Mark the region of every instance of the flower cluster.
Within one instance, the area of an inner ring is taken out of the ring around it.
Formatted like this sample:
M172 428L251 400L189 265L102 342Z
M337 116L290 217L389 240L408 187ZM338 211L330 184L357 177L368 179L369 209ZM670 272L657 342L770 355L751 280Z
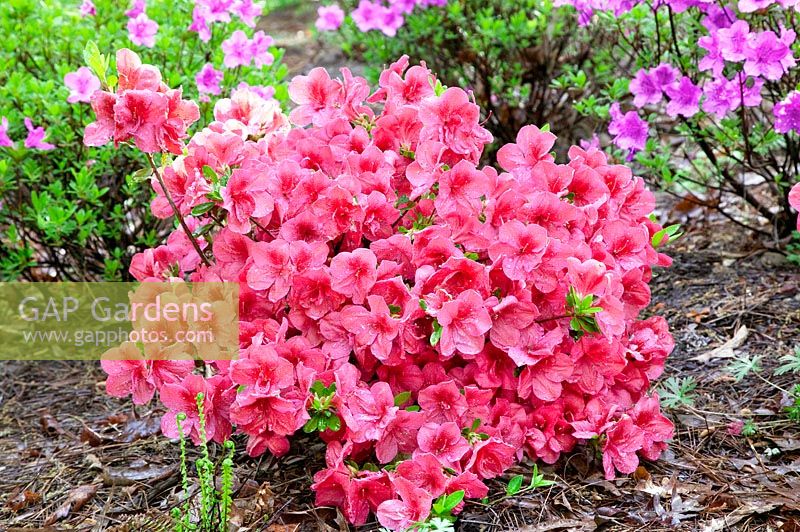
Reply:
M256 19L261 16L263 10L260 5L254 4L253 0L196 0L192 15L192 23L189 30L197 33L203 42L208 42L211 38L211 29L213 24L217 22L229 23L234 16L240 19L243 23L252 28L256 26Z
M182 141L187 136L186 129L199 118L199 109L194 102L182 99L182 89L170 89L163 83L158 69L150 65L143 65L138 55L127 49L122 49L117 52L116 60L118 81L115 93L99 89L91 95L91 104L97 119L85 128L84 143L89 146L101 146L113 139L115 145L132 140L141 151L148 153L162 152L181 153Z
M596 441L607 478L635 471L640 457L656 460L673 433L672 424L660 413L657 395L646 395L650 382L660 375L673 342L662 317L636 318L650 300L651 267L671 262L653 247L669 237L649 218L655 199L627 167L609 164L600 150L572 147L567 164L556 163L551 152L556 136L531 125L497 153L499 168L479 166L482 150L493 138L480 124L480 108L460 88L444 88L424 65L410 66L405 56L381 74L377 92L345 68L335 80L322 68L293 79L288 92L296 105L287 118L275 104L245 87L215 105L214 120L183 147L179 141L167 147L178 156L154 175L154 214L164 218L177 213L189 231L177 230L163 245L135 256L130 272L139 280L229 281L240 284L240 358L210 363L199 373L191 364L145 359L129 344L129 361L105 361L108 393L144 403L157 393L168 410L162 421L163 434L177 438L176 413L186 413L183 431L199 442L196 396L202 392L208 439L221 442L235 430L248 436L248 454L286 454L295 431L316 432L327 444L326 467L313 476L318 505L337 505L352 523L364 523L372 511L384 527L402 530L429 517L434 500L459 491L471 498L486 496L485 479L495 478L524 457L551 463L580 443ZM140 142L127 115L98 104L98 124L86 129L89 144L118 131ZM121 51L121 80L157 80L157 72ZM162 116L146 115L136 122L144 131L163 132ZM147 99L160 99L165 92L157 84L136 89ZM121 102L127 93L101 96Z
M740 0L736 9L711 2L679 0L668 0L662 4L672 13L683 13L690 9L699 21L700 35L692 44L702 56L692 71L687 71L674 56L674 64L663 63L640 69L630 81L629 86L635 108L658 107L666 99L665 111L668 116L690 118L703 111L719 120L744 108L758 107L762 102L762 90L766 83L775 82L783 78L796 63L792 49L796 37L795 32L772 19L764 27L765 11L773 7L778 10L795 10L795 2L785 2ZM610 130L617 147L634 152L644 149L646 122L633 110L634 116L627 118L624 125L613 114ZM640 2L595 0L561 0L561 4L570 4L578 10L580 20L584 25L590 22L595 11L610 11L619 16L638 6ZM775 128L778 132L799 131L800 123L792 120L794 110L791 93L786 102L774 107ZM674 55L680 55L680 48L674 48Z
M222 49L225 55L224 60L225 67L230 68L235 68L239 66L248 66L254 62L256 67L260 68L265 65L271 65L274 61L274 57L269 50L275 41L259 29L250 40L242 30L237 30L226 40L222 44Z
M357 7L349 14L359 31L365 32L378 30L389 36L394 36L399 28L403 26L406 15L418 8L423 9L432 6L443 6L447 4L447 0L389 0L385 2L378 0L360 0ZM316 22L317 29L321 31L335 31L341 26L345 18L345 13L337 3L318 7L318 18Z
M30 117L25 117L23 121L24 125L28 132L24 142L24 147L28 149L33 149L43 151L49 151L55 149L55 145L44 140L48 136L43 126L34 126ZM17 145L9 136L8 132L9 124L7 117L3 116L0 122L0 147L6 147L13 148Z

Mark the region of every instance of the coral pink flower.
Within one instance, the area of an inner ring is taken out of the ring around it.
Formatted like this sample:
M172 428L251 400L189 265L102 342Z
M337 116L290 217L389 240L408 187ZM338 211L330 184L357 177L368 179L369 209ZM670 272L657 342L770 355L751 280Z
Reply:
M504 471L512 465L516 451L512 446L505 443L494 438L478 442L474 447L470 459L465 469L473 472L483 479L489 479L502 475Z
M548 131L541 131L538 127L531 125L524 127L517 133L516 144L505 144L497 153L498 162L502 168L510 172L533 169L539 161L553 161L553 157L549 153L552 149L556 139L555 135Z
M605 433L606 439L603 445L603 462L606 479L611 480L615 478L615 469L624 474L634 473L639 462L636 452L643 448L644 436L629 416L625 415L621 418Z
M186 418L181 425L182 434L189 436L196 445L201 442L197 397L201 392L205 395L203 400L206 438L210 441L223 442L230 436L231 428L229 417L229 409L235 390L227 376L219 375L206 379L199 375L189 374L181 382L165 383L160 389L161 400L169 410L163 417L161 423L162 433L171 438L178 438L179 434L176 417L178 413L184 413Z
M367 298L370 310L357 306L350 306L343 309L341 314L342 326L355 336L356 345L369 348L371 353L379 360L386 361L390 356L394 340L398 336L400 325L392 316L385 300L381 296L371 295Z
M443 356L451 356L457 351L465 355L475 355L483 349L485 342L484 334L491 329L491 318L483 300L479 293L474 290L468 290L461 293L455 300L446 302L438 312L436 318L442 329L439 347Z
M401 477L392 478L392 484L400 498L385 501L378 506L376 514L381 525L393 530L405 530L415 523L422 521L429 515L433 498L425 489L415 487L413 483Z
M428 423L421 427L417 436L420 451L431 454L437 458L444 465L450 467L461 459L471 448L469 444L461 434L459 426L452 422L442 423Z
M376 441L380 439L387 426L391 423L399 409L394 404L394 398L387 383L377 382L369 389L357 389L347 400L347 407L342 409L342 415L348 427L353 433L353 442Z
M220 191L223 201L223 208L228 211L228 228L236 233L247 234L251 229L251 218L257 219L270 216L273 209L273 202L268 190L269 183L265 176L258 175L256 172L243 169L238 169L233 172L227 184Z
M354 303L359 304L364 302L367 295L377 280L377 259L373 252L367 249L358 249L351 252L340 253L332 259L330 268L332 278L331 287L344 296L351 297Z
M443 422L452 421L461 426L464 416L468 410L468 405L464 396L460 392L458 388L452 380L432 385L425 388L419 392L418 401L419 405L422 409L428 422Z
M800 211L800 184L795 184L791 189L788 195L788 200L791 206L796 210ZM800 231L800 217L798 217L797 226Z
M178 382L192 371L194 367L194 360L146 360L137 346L130 342L126 342L104 354L101 360L101 367L108 375L106 382L106 388L109 395L116 397L124 397L131 394L134 404L146 404L151 400L156 390L161 388L164 384Z
M489 255L494 262L502 264L503 271L509 279L522 281L526 279L541 263L548 244L548 238L547 231L538 225L526 225L516 219L503 224L500 228L497 241L488 248Z
M298 105L290 114L290 119L295 125L304 126L312 123L320 124L332 114L334 106L339 100L341 85L332 79L324 68L314 68L305 76L298 76L291 81L288 91L291 98Z

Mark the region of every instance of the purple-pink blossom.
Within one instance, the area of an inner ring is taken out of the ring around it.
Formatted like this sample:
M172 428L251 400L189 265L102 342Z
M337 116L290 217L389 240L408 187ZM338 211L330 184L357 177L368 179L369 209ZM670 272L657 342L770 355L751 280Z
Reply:
M634 78L630 81L629 90L634 96L633 102L636 107L640 108L648 104L656 104L660 102L663 96L663 93L654 76L649 72L644 69L640 69Z
M609 133L614 136L613 141L616 146L623 150L627 150L632 154L645 148L648 132L648 126L647 122L641 119L635 111L629 111L623 114L618 103L613 103L608 111L612 119L608 129Z
M0 147L14 147L14 143L8 135L8 119L4 115L0 121Z
M256 67L268 66L273 64L274 60L274 56L270 53L269 49L274 43L274 39L259 29L254 35L250 41L251 54Z
M673 118L680 115L686 117L690 117L696 114L699 110L699 100L703 90L697 86L687 76L683 76L679 82L666 90L670 100L666 110L668 115Z
M130 9L125 12L125 15L130 18L136 18L141 14L145 13L146 7L146 0L133 0Z
M792 91L785 99L775 104L773 111L775 119L775 130L780 133L787 133L791 131L800 132L800 91Z
M761 76L769 80L779 80L787 70L796 64L789 46L794 39L794 32L787 36L788 44L781 39L771 30L749 35L746 51L746 60L744 64L744 72L751 76Z
M82 17L92 16L96 16L96 8L92 0L83 0L80 6L79 11Z
M36 149L46 151L55 149L55 145L43 141L47 135L43 127L34 127L31 118L25 117L24 122L25 126L28 131L28 135L24 143L25 148Z
M317 10L318 17L315 23L317 30L322 31L334 31L339 29L345 18L345 14L341 7L337 4L332 4L325 6L320 6Z
M750 32L749 26L746 21L738 20L729 27L718 30L719 49L723 58L728 61L737 62L743 61L747 55L747 43Z
M220 85L223 79L223 72L215 69L213 67L210 63L206 63L195 78L199 93L218 95L221 93L221 89Z
M228 68L234 68L238 66L248 66L253 58L251 44L245 33L240 30L236 30L229 38L222 42L221 46L224 53L224 65Z
M71 72L65 75L64 82L70 93L67 99L68 103L84 102L89 103L93 93L101 88L101 84L98 78L92 72L88 67L80 67L77 71Z
M351 14L353 20L360 31L365 32L380 28L380 23L384 8L382 5L368 0L361 0L358 6Z
M128 22L127 27L130 39L134 44L151 48L155 45L155 36L158 30L159 26L156 22L152 20L144 13L141 13L134 18L131 18Z

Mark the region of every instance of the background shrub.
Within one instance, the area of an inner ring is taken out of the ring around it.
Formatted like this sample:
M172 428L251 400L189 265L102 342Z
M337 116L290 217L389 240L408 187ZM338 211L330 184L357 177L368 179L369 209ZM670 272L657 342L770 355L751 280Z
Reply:
M732 222L766 238L785 239L794 230L796 217L789 204L789 190L800 172L798 133L800 126L800 94L796 90L800 81L795 59L800 48L795 36L799 28L795 10L769 0L756 2L745 0L723 7L713 3L688 4L672 0L655 5L639 2L617 6L615 13L601 10L615 7L594 2L573 2L588 27L616 27L624 38L607 42L608 53L595 55L597 61L616 59L601 68L614 69L619 78L588 97L581 94L575 108L591 120L605 120L620 158L636 159L640 171L650 182L701 206L716 209ZM657 69L667 74L668 82L649 87ZM739 50L732 50L730 37L738 32L742 38Z
M276 86L275 98L285 99L285 88L279 86L287 71L280 63L281 51L271 48L275 61L271 66L224 68L221 43L237 30L243 30L251 38L254 32L234 15L230 23L213 23L210 40L203 42L196 33L188 30L196 3L189 0L147 3L145 14L159 25L153 48L135 45L129 38L127 9L133 7L114 0L95 0L95 15L81 13L80 1L42 0L9 0L0 3L0 31L9 37L0 42L0 117L7 118L7 134L14 146L0 147L0 279L127 279L126 267L135 252L158 243L170 229L149 213L150 187L139 182L133 173L144 166L144 159L132 149L87 148L82 142L83 127L92 119L89 103L68 103L64 76L84 64L82 53L87 42L94 39L102 51L128 46L140 53L145 61L161 66L165 82L172 86L182 86L186 97L199 99L195 76L206 63L225 73L220 86L226 93L241 82ZM44 142L56 146L50 150L25 147L25 118L30 117L32 126L45 128ZM211 107L200 98L201 112L206 119L210 117Z
M418 8L405 16L405 23L392 38L379 31L361 32L349 15L339 31L331 36L348 55L367 63L367 75L374 82L379 69L403 54L408 54L412 61L425 61L445 85L466 87L472 90L479 106L486 111L486 126L495 136L496 144L487 151L491 157L500 144L514 141L517 131L526 124L550 125L559 138L560 151L592 132L592 126L572 108L572 102L575 97L591 95L613 72L610 58L599 62L601 69L595 68L595 55L608 53L600 45L610 39L610 34L600 27L585 28L580 32L573 10L554 6L551 1L525 0L510 2L503 0L463 0L440 7ZM358 2L343 2L344 11L351 12Z

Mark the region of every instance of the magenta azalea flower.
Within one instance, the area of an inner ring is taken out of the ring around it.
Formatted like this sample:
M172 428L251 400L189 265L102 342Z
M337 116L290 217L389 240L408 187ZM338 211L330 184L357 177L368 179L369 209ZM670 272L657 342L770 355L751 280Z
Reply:
M99 80L88 67L80 67L77 71L66 74L64 80L66 86L70 89L70 93L67 99L68 103L84 102L89 103L94 92L100 89L101 85Z
M43 141L47 135L43 127L34 127L30 118L27 117L23 120L28 131L28 135L24 143L25 148L47 151L55 149L55 145Z
M225 55L224 60L225 67L230 68L234 68L238 66L245 66L249 65L253 58L251 44L245 33L240 30L236 30L229 38L222 42L222 49Z
M648 126L647 122L641 119L635 111L629 111L624 114L622 114L618 103L613 103L609 111L610 115L612 119L609 125L608 132L614 136L613 143L621 149L627 150L632 154L645 148L648 132Z
M775 130L780 133L787 133L791 131L800 132L800 91L793 91L783 100L775 105L773 111L775 118Z
M96 16L96 8L92 0L83 0L80 6L79 10L82 17L92 16Z
M156 22L148 18L146 14L142 12L134 18L130 19L127 25L130 41L137 45L152 48L155 44L155 36L158 30L159 26Z
M666 110L668 115L673 118L679 115L689 117L695 115L699 110L699 100L703 90L693 84L690 78L683 76L678 84L666 90L667 94L671 99Z
M0 147L14 147L14 143L8 135L8 119L4 116L0 122Z
M345 18L345 13L338 4L333 4L326 6L320 6L317 10L318 17L315 23L316 28L320 31L334 31L339 29Z
M210 63L206 63L195 78L198 88L198 92L203 93L217 95L221 94L221 89L220 85L223 79L223 72L215 69L213 67Z

